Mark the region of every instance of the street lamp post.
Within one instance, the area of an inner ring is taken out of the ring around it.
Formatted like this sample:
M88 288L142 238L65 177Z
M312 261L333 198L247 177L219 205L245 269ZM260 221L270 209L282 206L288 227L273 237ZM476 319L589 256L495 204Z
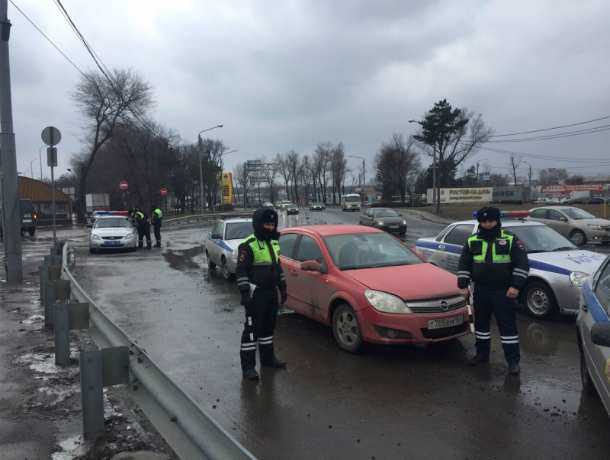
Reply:
M204 208L203 203L204 205L204 194L203 173L202 158L201 154L203 145L201 135L202 133L213 130L213 129L222 128L224 124L216 124L218 125L201 130L198 134L198 147L199 165L200 199L200 204L202 212Z

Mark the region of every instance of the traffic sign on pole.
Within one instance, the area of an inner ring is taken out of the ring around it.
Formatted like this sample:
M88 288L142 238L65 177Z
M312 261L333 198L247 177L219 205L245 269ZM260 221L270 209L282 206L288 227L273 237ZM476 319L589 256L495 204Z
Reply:
M52 225L54 246L57 246L56 231L56 209L55 190L54 169L57 165L57 150L55 147L61 140L61 133L56 127L48 126L42 130L41 137L42 141L48 146L47 151L47 161L48 165L51 169L52 205Z
M61 140L61 135L60 131L56 128L52 126L47 126L49 127L44 128L41 134L41 137L44 143L49 146L52 147L58 144Z
M128 189L128 181L124 180L121 180L119 183L119 189L123 191L129 190Z
M166 196L168 192L167 188L164 187L160 189L160 194L163 198L164 197Z

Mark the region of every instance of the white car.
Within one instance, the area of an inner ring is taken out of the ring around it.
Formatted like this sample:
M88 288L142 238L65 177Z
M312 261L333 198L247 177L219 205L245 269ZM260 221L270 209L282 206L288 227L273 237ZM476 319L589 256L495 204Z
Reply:
M104 250L114 250L119 249L136 250L137 246L137 233L135 228L127 216L109 215L97 216L90 233L89 244L90 252L93 253Z
M224 278L229 279L235 274L237 263L237 257L238 247L240 243L254 232L251 218L233 218L231 219L221 220L217 221L207 236L204 243L206 256L208 263L208 268L212 270L219 268Z
M578 314L582 285L591 274L595 272L605 259L605 255L585 250L580 250L570 241L543 223L507 218L502 220L502 228L516 235L526 247L530 265L530 271L527 284L523 291L522 302L533 317L547 317L555 311L566 314ZM478 230L478 222L474 220L451 223L435 237L421 238L416 241L416 249L428 262L455 273L458 269L458 263L462 249L468 238Z

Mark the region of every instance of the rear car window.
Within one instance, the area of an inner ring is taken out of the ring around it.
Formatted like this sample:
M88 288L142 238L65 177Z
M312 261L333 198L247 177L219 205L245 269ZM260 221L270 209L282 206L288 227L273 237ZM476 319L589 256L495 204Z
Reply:
M538 209L531 212L530 215L533 218L545 219L546 217L546 213L547 213L546 209Z
M467 224L469 225L458 225L452 230L447 235L444 242L448 244L460 245L461 246L465 245L467 240L472 234L474 227L474 225Z

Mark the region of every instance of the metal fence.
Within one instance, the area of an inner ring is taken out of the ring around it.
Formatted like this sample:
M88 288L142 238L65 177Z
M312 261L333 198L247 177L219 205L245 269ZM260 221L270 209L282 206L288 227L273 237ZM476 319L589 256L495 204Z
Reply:
M200 407L174 382L159 367L121 328L112 322L78 283L71 271L76 261L75 255L70 245L66 242L63 246L61 261L61 277L70 282L70 297L82 303L88 303L90 323L89 330L91 336L101 351L112 349L127 349L129 378L128 391L130 395L181 459L251 459L256 458L242 446L208 414ZM85 358L81 350L81 361ZM83 370L81 362L81 375Z

